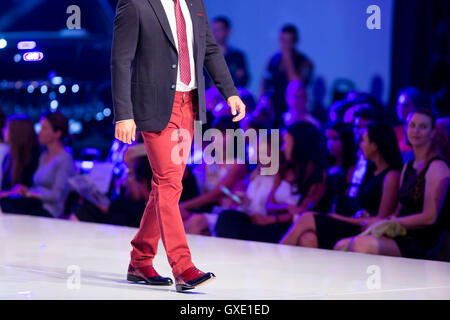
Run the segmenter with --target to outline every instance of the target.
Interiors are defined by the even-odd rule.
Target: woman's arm
[[[407,229],[415,229],[434,224],[436,221],[440,212],[446,196],[450,179],[450,172],[448,167],[444,161],[437,160],[431,163],[425,177],[425,185],[424,204],[422,212],[404,217],[396,217],[392,219],[398,222]]]
[[[394,213],[397,205],[398,198],[398,194],[400,182],[400,172],[394,170],[390,170],[384,178],[381,199],[378,213],[377,217],[381,219],[385,219],[386,218]]]
[[[198,196],[192,199],[180,203],[180,207],[186,210],[190,210],[202,207],[211,203],[218,202],[224,195],[221,190],[221,186],[224,186],[230,189],[237,183],[243,179],[247,174],[247,168],[245,164],[234,164],[232,167],[225,175],[218,185],[216,185],[213,189]]]

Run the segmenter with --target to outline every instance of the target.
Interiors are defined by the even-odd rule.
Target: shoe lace
[[[193,269],[192,270],[198,274],[202,274],[203,272],[198,269],[199,268],[193,267]]]

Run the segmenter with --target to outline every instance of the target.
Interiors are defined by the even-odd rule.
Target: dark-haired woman
[[[33,184],[31,188],[22,185],[19,192],[24,198],[13,207],[9,208],[10,212],[23,213],[42,216],[60,218],[64,213],[65,204],[70,188],[67,180],[75,174],[75,170],[72,156],[65,149],[65,144],[69,139],[68,124],[68,120],[61,112],[45,112],[42,116],[40,120],[41,129],[39,133],[39,143],[46,148],[40,156],[38,169],[33,176]]]
[[[216,227],[217,236],[221,237],[277,243],[290,226],[295,216],[305,211],[313,209],[321,199],[325,191],[325,155],[321,133],[313,124],[305,122],[297,122],[287,127],[283,135],[283,143],[280,156],[280,169],[274,178],[274,182],[266,203],[266,213],[247,213],[236,211],[225,211],[220,214]]]
[[[38,166],[39,156],[39,147],[37,135],[34,130],[34,126],[32,121],[27,115],[21,114],[17,114],[7,118],[4,130],[5,141],[9,144],[9,151],[5,157],[2,166],[3,177],[1,186],[0,197],[3,211],[7,212],[9,202],[14,202],[16,197],[20,196],[19,191],[22,185],[30,187],[32,184],[32,177]]]
[[[383,236],[379,238],[369,235],[360,236],[344,239],[337,243],[336,248],[349,244],[349,249],[354,252],[406,257],[411,258],[425,258],[429,250],[436,247],[442,233],[449,225],[449,201],[448,189],[450,177],[450,171],[445,158],[441,155],[441,151],[433,144],[435,132],[435,116],[427,109],[418,109],[411,112],[407,117],[407,136],[412,146],[414,153],[414,159],[405,164],[402,172],[398,206],[395,214],[390,220],[400,223],[407,231],[407,235],[391,238]],[[369,225],[375,221],[367,221]]]
[[[362,232],[362,227],[366,220],[375,216],[384,218],[392,214],[395,210],[402,161],[394,130],[388,124],[370,123],[362,138],[360,146],[367,160],[371,163],[358,192],[358,200],[361,210],[355,213],[355,217],[350,217],[346,214],[342,215],[335,213],[324,215],[309,212],[301,215],[279,243],[285,244],[327,249],[332,249],[337,241],[343,238],[356,235]]]
[[[328,167],[326,183],[326,192],[317,209],[320,212],[336,212],[337,209],[342,207],[345,196],[345,192],[351,181],[351,177],[357,160],[357,150],[352,125],[341,123],[333,123],[327,125],[325,132],[327,154],[328,156]]]

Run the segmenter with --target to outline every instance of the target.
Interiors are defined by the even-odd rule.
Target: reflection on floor
[[[450,299],[450,263],[379,256],[286,246],[264,243],[187,235],[194,263],[202,270],[214,272],[217,278],[212,282],[187,293],[177,293],[174,287],[159,287],[128,283],[125,278],[131,247],[130,242],[137,230],[133,228],[6,214],[0,214],[0,299],[211,299],[247,299],[251,300],[282,299]],[[154,261],[155,268],[164,276],[172,276],[161,240],[158,254]]]

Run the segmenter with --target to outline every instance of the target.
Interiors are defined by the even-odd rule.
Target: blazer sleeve
[[[116,10],[116,14],[114,20],[114,25],[111,56],[111,70],[112,84],[113,106],[114,116],[113,123],[121,120],[130,119],[134,119],[131,97],[131,66],[135,56],[139,35],[139,12],[131,0],[119,0]]]
[[[222,96],[225,100],[234,95],[239,96],[239,94],[233,82],[230,72],[220,48],[217,44],[213,35],[212,32],[209,21],[204,4],[203,0],[201,0],[205,16],[206,32],[206,49],[205,54],[204,65],[210,77],[219,91]]]

